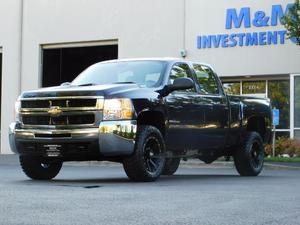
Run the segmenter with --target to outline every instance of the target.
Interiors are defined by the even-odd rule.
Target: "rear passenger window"
[[[189,78],[193,79],[192,76],[190,69],[188,65],[184,63],[178,63],[180,64],[175,64],[171,70],[169,80],[169,84],[173,84],[174,80],[178,78],[184,78],[182,77]],[[193,89],[181,90],[184,92],[196,92],[195,88],[191,88]]]
[[[219,94],[219,92],[218,85],[213,72],[209,67],[202,65],[197,64],[193,64],[193,67],[195,71],[198,85],[199,85],[200,92],[203,94]]]

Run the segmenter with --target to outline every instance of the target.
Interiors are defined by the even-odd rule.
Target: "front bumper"
[[[19,123],[11,123],[9,130],[9,140],[12,151],[18,154],[29,154],[46,155],[47,146],[60,145],[61,156],[65,156],[72,157],[72,154],[77,155],[80,153],[81,155],[102,156],[108,157],[113,156],[120,156],[133,154],[137,129],[137,124],[135,120],[128,120],[124,121],[104,121],[100,123],[99,127],[95,128],[65,129],[22,129]]]

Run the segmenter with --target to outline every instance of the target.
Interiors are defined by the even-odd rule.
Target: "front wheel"
[[[243,142],[240,147],[240,149],[237,149],[234,155],[234,160],[235,166],[237,170],[241,176],[257,176],[261,172],[263,168],[264,158],[264,151],[263,142],[261,136],[256,132],[248,132],[245,137]]]
[[[123,166],[126,173],[129,178],[134,181],[140,182],[144,182],[155,181],[161,174],[165,164],[165,145],[163,137],[158,129],[152,126],[145,125],[139,127],[138,132],[134,153],[130,156],[125,158],[123,161]]]
[[[20,164],[24,173],[30,178],[36,180],[50,180],[56,176],[59,172],[62,166],[62,162],[43,162],[42,158],[41,157],[31,156],[19,156]]]

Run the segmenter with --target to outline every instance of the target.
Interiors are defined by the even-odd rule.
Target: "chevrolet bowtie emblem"
[[[61,115],[62,113],[62,111],[60,107],[58,106],[51,106],[49,110],[48,109],[48,114],[49,112],[50,116],[55,117],[57,117]]]

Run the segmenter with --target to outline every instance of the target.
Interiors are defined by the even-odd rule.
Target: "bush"
[[[300,149],[299,147],[296,153],[299,158],[300,156]]]
[[[284,137],[280,137],[276,140],[275,147],[275,156],[280,156],[284,154],[288,154],[290,157],[299,156],[300,156],[300,143],[297,141],[296,140]],[[269,144],[265,146],[265,154],[268,155],[272,156],[272,145]]]
[[[272,144],[266,144],[265,147],[265,155],[268,156],[272,156]]]

